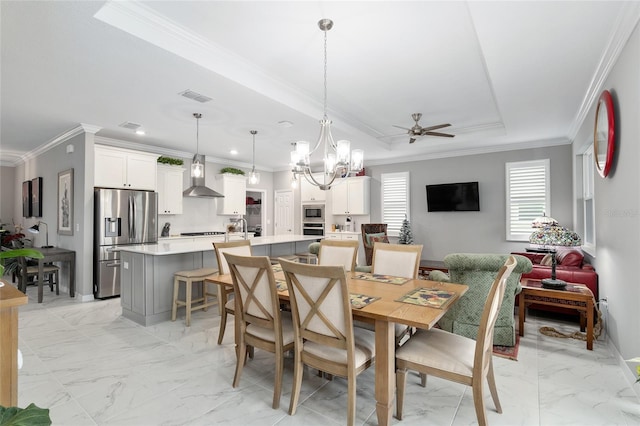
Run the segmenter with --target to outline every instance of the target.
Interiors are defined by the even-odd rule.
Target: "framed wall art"
[[[74,204],[73,169],[69,169],[61,172],[58,175],[57,220],[57,224],[58,234],[63,235],[73,235],[73,210]]]
[[[43,177],[38,177],[31,180],[31,198],[32,202],[31,208],[32,212],[32,216],[37,217],[42,217],[42,199]]]
[[[31,187],[32,181],[24,181],[22,185],[22,199],[23,213],[23,217],[27,218],[32,216],[32,198]]]

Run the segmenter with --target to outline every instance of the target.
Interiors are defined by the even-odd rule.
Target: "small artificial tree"
[[[414,240],[410,224],[405,214],[405,218],[403,221],[399,234],[399,238],[398,243],[400,244],[404,244],[408,245],[413,244]]]

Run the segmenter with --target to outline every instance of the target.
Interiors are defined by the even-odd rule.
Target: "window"
[[[531,226],[534,219],[544,214],[551,216],[550,196],[549,159],[530,161],[506,163],[506,232],[507,240],[520,241],[527,241],[533,230]]]
[[[401,172],[399,173],[385,173],[381,175],[382,205],[382,222],[387,224],[387,234],[390,236],[398,236],[403,221],[406,216],[409,220],[409,172]]]
[[[588,250],[591,248],[595,248],[596,243],[595,236],[595,224],[594,177],[594,156],[593,145],[592,143],[583,155],[583,166],[582,170],[583,186],[583,212],[584,216],[583,221],[583,247]]]

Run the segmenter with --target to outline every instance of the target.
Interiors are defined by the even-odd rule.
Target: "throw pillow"
[[[540,264],[540,265],[547,266],[551,266],[552,264],[552,256],[551,254],[547,254],[541,259]]]
[[[365,237],[367,245],[370,246],[373,244],[371,240],[372,236],[373,237],[379,238],[386,235],[384,232],[383,233],[379,233],[365,234]]]
[[[383,237],[374,237],[373,235],[370,239],[371,243],[372,246],[375,242],[388,243],[389,243],[388,237],[385,235],[381,236]]]
[[[557,254],[557,259],[558,265],[574,267],[581,267],[583,262],[584,256],[580,251],[576,250],[568,250],[566,251],[562,251]]]

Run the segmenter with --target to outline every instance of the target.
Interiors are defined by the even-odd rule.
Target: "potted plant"
[[[12,407],[6,407],[0,406],[0,424],[6,426],[47,426],[52,424],[48,409],[44,409],[36,406],[35,404],[31,403],[26,408]]]

